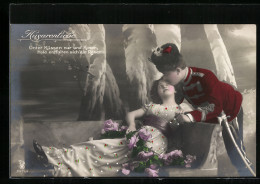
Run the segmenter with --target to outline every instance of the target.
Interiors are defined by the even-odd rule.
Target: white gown
[[[131,151],[129,151],[126,140],[126,138],[117,138],[115,139],[109,139],[93,140],[85,142],[74,144],[66,148],[59,148],[43,146],[42,147],[47,156],[49,163],[54,164],[54,171],[53,175],[56,177],[108,177],[119,176],[121,171],[122,164],[128,162],[131,158]],[[184,103],[179,106],[171,106],[166,107],[159,104],[150,103],[143,106],[143,108],[147,115],[151,114],[159,116],[164,118],[170,121],[175,117],[175,113],[179,111],[180,107],[183,109],[188,108]],[[143,126],[140,127],[149,130],[152,135],[152,139],[149,140],[146,145],[148,147],[152,147],[152,150],[159,154],[164,153],[167,151],[168,142],[165,136],[157,129],[151,126]]]

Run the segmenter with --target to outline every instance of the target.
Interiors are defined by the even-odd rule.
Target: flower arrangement
[[[138,131],[134,131],[127,134],[126,133],[126,138],[128,141],[128,147],[132,152],[132,156],[131,154],[132,161],[128,162],[129,163],[122,164],[122,173],[126,175],[129,175],[131,171],[140,172],[145,172],[148,176],[153,177],[158,177],[159,169],[159,167],[166,166],[174,166],[178,165],[180,166],[191,167],[191,163],[196,159],[196,156],[188,155],[187,154],[185,158],[181,150],[175,150],[168,153],[162,154],[158,154],[146,146],[146,142],[150,139],[152,138],[152,134],[145,129],[143,128]]]
[[[125,136],[127,128],[126,126],[118,126],[120,125],[116,122],[114,122],[110,119],[104,122],[104,125],[101,131],[101,139],[112,138],[123,138]]]
[[[191,167],[191,163],[196,159],[196,156],[189,155],[183,156],[182,150],[174,150],[168,153],[163,154],[159,154],[155,153],[152,149],[146,146],[146,142],[152,138],[152,134],[144,128],[137,131],[133,131],[126,134],[126,131],[128,127],[124,126],[120,126],[117,122],[113,122],[111,119],[104,121],[104,125],[101,131],[101,139],[110,138],[121,138],[126,137],[128,143],[127,145],[132,158],[129,162],[122,164],[122,173],[125,175],[129,175],[131,171],[138,172],[145,172],[148,176],[153,177],[158,177],[159,172],[159,168],[163,166],[178,166]]]

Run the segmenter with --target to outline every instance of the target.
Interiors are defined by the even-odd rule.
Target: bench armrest
[[[185,155],[187,154],[196,155],[196,161],[194,161],[193,166],[197,168],[202,168],[206,169],[213,168],[217,167],[217,157],[216,153],[218,136],[220,135],[221,130],[221,126],[217,124],[203,123],[194,123],[190,124],[183,124],[178,127],[174,130],[169,142],[168,152],[174,149],[181,149]]]

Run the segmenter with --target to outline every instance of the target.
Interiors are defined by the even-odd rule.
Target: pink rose
[[[130,175],[128,174],[135,169],[135,168],[139,166],[139,163],[134,161],[135,162],[126,163],[122,164],[122,173],[126,175]]]
[[[192,162],[192,161],[196,160],[196,156],[188,155],[186,155],[186,159]]]
[[[136,147],[136,144],[139,140],[139,138],[135,135],[131,137],[129,141],[128,148],[131,149],[134,147]]]
[[[161,159],[166,160],[170,157],[171,157],[170,153],[166,153],[168,154],[162,154]]]
[[[160,170],[156,169],[158,170],[154,170],[150,168],[146,168],[145,171],[145,173],[147,173],[149,177],[158,177],[158,171]]]
[[[191,166],[191,164],[185,164],[186,169],[187,168],[190,168]]]
[[[128,169],[122,168],[122,173],[126,175],[129,175],[130,174],[130,170]]]
[[[139,133],[140,138],[144,140],[145,141],[149,140],[152,136],[151,133],[144,128],[143,128],[141,129],[140,129],[138,133]]]
[[[159,159],[163,159],[164,155],[163,153],[158,156]]]
[[[126,169],[130,169],[129,170],[133,171],[135,167],[133,163],[125,163],[121,165],[123,166],[122,167]]]
[[[170,152],[171,157],[183,157],[182,151],[180,150],[175,150]]]
[[[170,165],[174,159],[179,157],[183,157],[182,151],[180,150],[175,150],[165,154],[160,154],[158,157],[158,158],[163,160],[166,165]]]
[[[196,160],[196,156],[188,155],[186,155],[186,159],[184,161],[185,163],[185,167],[191,167],[191,163],[195,160]]]
[[[108,121],[107,119],[104,123],[104,129],[106,132],[109,131],[118,131],[119,124],[115,122],[113,122],[110,118]]]
[[[127,168],[129,165],[129,163],[123,163],[122,166],[123,168]]]
[[[150,168],[154,170],[155,169],[159,166],[155,164],[151,164],[153,165],[150,165]]]
[[[169,154],[165,154],[163,158],[165,165],[170,165],[171,164],[173,160],[171,155]]]
[[[154,153],[153,152],[149,152],[147,153],[143,151],[141,152],[139,152],[137,156],[140,160],[146,160],[150,158],[152,156],[153,156]]]
[[[164,161],[165,165],[170,165],[171,164],[173,160],[171,154],[169,153],[165,154],[161,154],[159,155],[159,159],[162,159]]]
[[[120,131],[128,130],[126,129],[129,127],[125,126],[121,126]]]

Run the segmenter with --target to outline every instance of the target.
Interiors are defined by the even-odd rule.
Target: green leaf
[[[138,148],[139,149],[138,147],[134,147],[132,153],[132,158],[136,158],[139,152]]]
[[[145,168],[146,170],[146,165],[142,164],[139,164],[139,166],[133,170],[136,172],[144,172]]]
[[[154,157],[152,157],[156,160],[159,160],[158,155],[154,155]]]
[[[148,147],[144,147],[143,150],[143,151],[148,152],[149,150],[149,148]]]
[[[182,157],[177,157],[179,158],[175,158],[172,162],[171,165],[184,165],[184,158]]]
[[[101,134],[101,139],[105,139],[109,138],[113,139],[111,138],[123,138],[125,135],[126,131],[109,131],[107,132],[103,133],[105,134]]]
[[[146,163],[144,161],[140,161],[139,164],[140,165],[145,165]]]
[[[128,132],[130,133],[126,134],[126,138],[129,139],[138,131],[131,131],[133,132]]]
[[[145,141],[141,139],[140,138],[136,145],[139,147],[140,147],[145,145]]]

